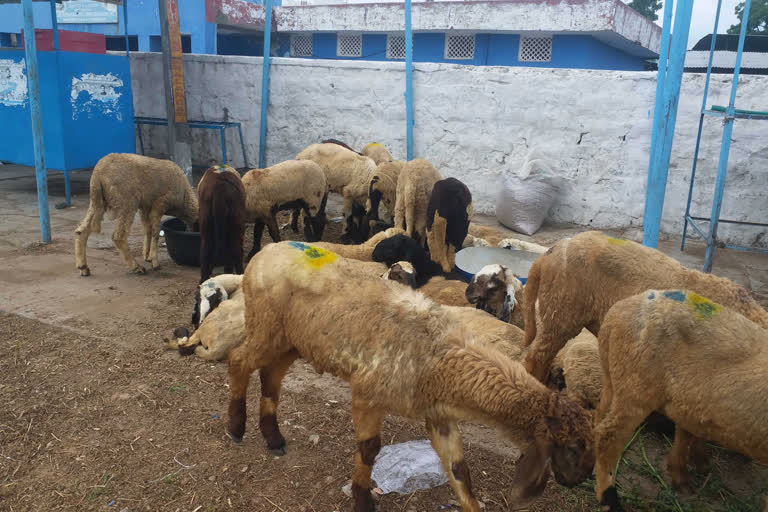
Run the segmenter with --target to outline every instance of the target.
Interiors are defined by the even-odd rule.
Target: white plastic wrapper
[[[372,478],[384,494],[395,492],[401,494],[408,494],[417,490],[428,489],[447,483],[448,481],[438,456],[428,440],[418,440],[382,447],[375,461],[372,472]]]
[[[526,162],[519,176],[506,176],[497,200],[496,215],[500,223],[514,231],[528,235],[534,234],[541,226],[559,191],[559,182],[552,169],[545,161],[537,159]]]

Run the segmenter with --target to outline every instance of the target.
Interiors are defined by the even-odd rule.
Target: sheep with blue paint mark
[[[689,486],[685,468],[693,439],[697,438],[715,442],[727,448],[768,463],[768,402],[764,399],[768,391],[768,330],[727,306],[716,303],[690,290],[647,290],[615,303],[604,317],[599,334],[599,349],[604,385],[602,396],[595,418],[596,476],[597,497],[605,511],[616,512],[623,510],[618,501],[614,471],[624,448],[639,424],[653,411],[660,411],[676,423],[675,439],[668,458],[668,471],[675,487],[686,490]]]

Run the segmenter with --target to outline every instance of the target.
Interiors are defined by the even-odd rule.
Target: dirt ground
[[[199,270],[175,265],[161,248],[161,269],[141,276],[127,274],[111,241],[112,222],[105,222],[104,233],[90,238],[88,256],[93,276],[81,279],[75,269],[71,233],[87,207],[87,173],[75,174],[73,208],[58,210],[53,207],[61,192],[60,175],[49,178],[54,243],[42,247],[38,242],[33,176],[5,175],[0,171],[0,252],[0,511],[94,510],[139,511],[309,511],[326,512],[351,510],[352,501],[341,490],[351,477],[355,443],[349,411],[349,388],[338,379],[317,373],[298,360],[286,380],[278,417],[289,446],[287,456],[276,458],[266,450],[257,428],[258,386],[252,386],[247,405],[252,413],[242,445],[235,445],[224,435],[228,394],[225,364],[185,358],[165,349],[161,340],[177,326],[188,325]],[[626,453],[620,468],[621,493],[628,510],[729,511],[762,510],[762,495],[768,491],[768,472],[764,467],[712,446],[709,471],[694,476],[694,496],[681,497],[665,487],[663,458],[669,442],[660,435],[641,432]],[[489,511],[510,511],[509,494],[517,450],[496,432],[481,425],[463,424],[466,452],[477,497]],[[381,511],[422,511],[457,510],[455,498],[447,484],[427,491],[380,497]],[[572,512],[597,509],[591,480],[572,490],[550,482],[544,496],[528,510]],[[723,273],[750,287],[759,298],[764,298],[768,260],[749,254],[740,266],[728,266]],[[384,444],[426,438],[422,425],[390,416],[383,427]],[[574,229],[546,230],[534,240],[547,244]],[[138,221],[130,237],[134,253],[139,255],[141,240]],[[325,240],[339,237],[340,224],[330,225]],[[701,258],[699,247],[685,257]],[[301,239],[284,229],[286,237]]]

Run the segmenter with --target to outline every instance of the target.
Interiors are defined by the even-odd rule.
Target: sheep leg
[[[630,403],[613,401],[610,408],[601,404],[601,411],[608,409],[607,415],[595,418],[596,488],[596,494],[604,512],[623,512],[622,508],[618,501],[618,496],[615,485],[615,469],[625,446],[633,434],[636,428],[652,410],[637,407]]]
[[[258,367],[250,360],[250,355],[245,344],[232,351],[230,355],[228,369],[230,389],[230,401],[228,410],[229,420],[227,432],[230,438],[236,443],[240,443],[244,434],[247,416],[246,411],[246,394],[252,372]]]
[[[276,212],[271,212],[270,217],[267,219],[266,224],[268,231],[273,242],[277,243],[281,241],[281,238],[275,215],[276,215]]]
[[[150,213],[149,224],[150,234],[151,240],[149,254],[149,261],[151,261],[153,270],[157,270],[160,266],[157,252],[158,252],[159,235],[163,211],[154,210]]]
[[[380,430],[384,414],[379,410],[370,408],[362,401],[353,400],[352,409],[352,415],[358,447],[355,459],[352,488],[355,512],[375,512],[375,504],[370,492],[372,466],[381,447]]]
[[[575,331],[572,336],[562,335],[562,332],[556,334],[547,331],[546,327],[542,327],[537,334],[524,360],[524,366],[526,370],[541,382],[546,382],[550,367],[557,353],[564,347],[566,342],[577,335],[579,331]]]
[[[273,455],[280,456],[285,455],[285,440],[279,429],[276,414],[282,381],[291,365],[298,357],[298,352],[292,351],[283,355],[270,365],[260,369],[261,394],[260,407],[260,418],[259,423],[260,429],[269,449]]]
[[[290,225],[291,229],[294,233],[298,233],[299,231],[299,225],[298,227],[299,218],[301,211],[300,209],[293,209],[291,215],[291,220]]]
[[[90,276],[90,271],[87,263],[86,254],[87,242],[91,232],[90,225],[90,219],[86,216],[86,220],[82,222],[75,231],[75,249],[76,267],[80,272],[80,276]],[[91,214],[90,209],[89,211],[89,217]]]
[[[135,212],[129,212],[123,211],[116,214],[117,224],[112,236],[114,244],[120,253],[129,268],[129,272],[143,275],[146,271],[143,266],[136,261],[131,254],[127,239],[129,233],[132,225]]]
[[[696,438],[685,430],[676,425],[674,442],[667,459],[667,469],[672,483],[674,487],[684,493],[690,493],[690,483],[687,468],[687,464],[690,454],[696,443]]]
[[[415,209],[412,201],[407,201],[405,208],[405,225],[404,227],[406,236],[416,239],[418,242],[418,231],[415,231]]]
[[[433,221],[432,228],[427,231],[427,244],[431,260],[441,265],[443,272],[448,273],[451,271],[451,267],[449,266],[445,236],[446,235],[447,221],[435,211]]]
[[[142,249],[142,256],[145,262],[150,262],[151,231],[150,224],[150,218],[148,213],[143,210],[140,210],[140,218],[142,225],[144,235]]]
[[[342,236],[349,234],[349,229],[352,223],[351,220],[353,205],[353,199],[344,195],[343,198],[343,209],[344,223],[342,232]]]
[[[436,421],[427,419],[426,426],[432,446],[439,456],[445,472],[448,477],[451,486],[459,500],[463,511],[474,512],[480,512],[481,508],[473,495],[469,468],[464,458],[461,434],[456,421]]]
[[[260,250],[262,236],[265,225],[263,221],[258,219],[254,222],[253,233],[253,246],[247,257],[248,261]]]

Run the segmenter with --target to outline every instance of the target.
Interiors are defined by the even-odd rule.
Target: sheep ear
[[[551,470],[550,458],[551,446],[547,444],[533,443],[521,456],[516,465],[516,469],[512,484],[514,504],[516,508],[523,507],[539,496],[544,492]]]

